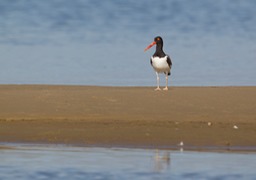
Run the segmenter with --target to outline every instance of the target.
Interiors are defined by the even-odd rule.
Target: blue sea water
[[[29,0],[0,0],[0,84],[68,84],[91,85],[128,86],[155,86],[156,76],[149,62],[149,58],[153,54],[154,48],[146,52],[142,52],[146,46],[153,41],[154,36],[161,35],[164,39],[164,51],[171,56],[173,63],[171,85],[178,86],[186,86],[251,85],[256,86],[256,0],[220,0],[216,1],[208,0],[163,0],[159,1],[149,0],[136,1],[132,0],[124,1],[111,0],[107,1],[83,0],[45,0],[41,1]]]
[[[179,151],[139,149],[111,148],[94,148],[78,147],[26,145],[16,145],[9,149],[0,149],[0,179],[11,180],[16,179],[23,180],[62,179],[60,180],[71,179],[77,180],[80,179],[96,179],[127,180],[136,179],[140,180],[161,179],[196,179],[241,180],[245,179],[248,180],[256,178],[255,166],[256,162],[256,154],[237,153],[195,152],[186,151],[180,152]]]

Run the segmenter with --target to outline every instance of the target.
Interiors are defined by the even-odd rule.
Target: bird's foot
[[[161,90],[160,87],[158,87],[154,90],[156,91],[160,91]]]
[[[164,88],[162,89],[166,91],[168,90],[168,87],[166,87]]]

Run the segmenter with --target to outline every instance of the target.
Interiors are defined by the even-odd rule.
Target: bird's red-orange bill
[[[146,51],[156,44],[156,42],[154,40],[149,46],[144,49],[144,53]]]

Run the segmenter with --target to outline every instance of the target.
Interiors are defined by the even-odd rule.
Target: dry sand
[[[0,142],[52,143],[61,143],[73,145],[96,146],[106,146],[168,148],[175,146],[183,140],[185,148],[193,146],[199,149],[207,146],[222,147],[256,147],[256,87],[171,87],[169,91],[154,91],[154,87],[108,87],[86,86],[59,86],[37,85],[0,85]]]

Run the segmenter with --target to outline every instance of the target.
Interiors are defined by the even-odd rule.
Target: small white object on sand
[[[238,129],[238,126],[234,125],[233,127],[234,129]]]

